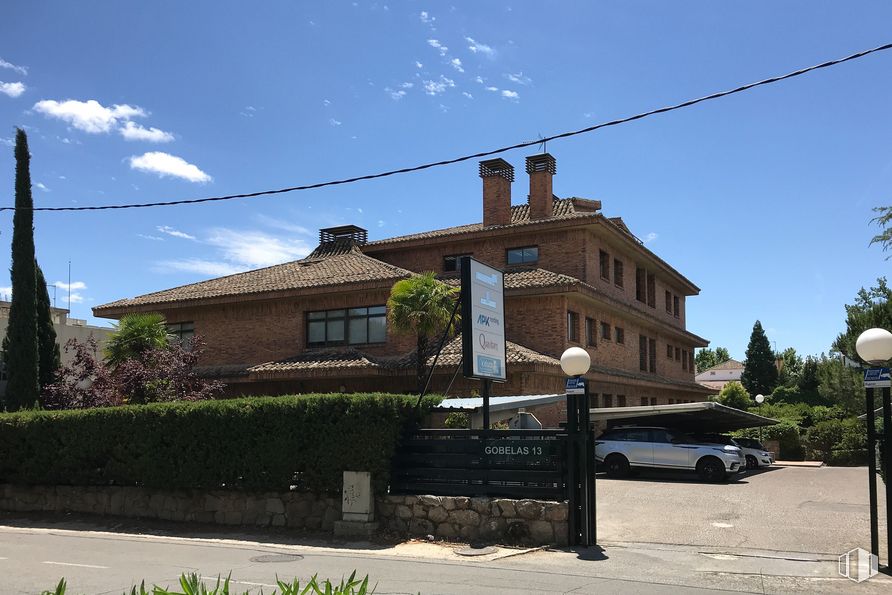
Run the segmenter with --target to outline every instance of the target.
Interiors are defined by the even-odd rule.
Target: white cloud
[[[386,87],[385,90],[390,96],[394,101],[398,101],[406,95],[406,91],[402,90],[394,90],[389,87]]]
[[[164,238],[157,236],[145,234],[136,234],[137,236],[138,237],[149,240],[158,241],[164,241]]]
[[[423,63],[419,62],[420,61],[415,61],[415,64],[416,68],[421,69],[423,68]]]
[[[57,281],[52,285],[70,294],[69,297],[71,303],[81,303],[84,301],[84,297],[81,292],[87,288],[87,285],[81,281],[76,281],[69,284],[61,281]]]
[[[10,69],[23,75],[23,76],[27,76],[28,72],[27,67],[22,66],[18,66],[8,62],[0,58],[0,68]]]
[[[429,95],[435,95],[442,94],[448,88],[454,87],[455,85],[454,81],[440,74],[440,79],[437,81],[428,80],[423,82],[425,93]]]
[[[35,187],[45,192],[50,192],[50,189],[45,185],[41,182],[38,182],[34,184],[34,188]]]
[[[428,39],[427,41],[430,46],[438,50],[441,56],[445,56],[448,51],[448,47],[443,45],[436,39]]]
[[[414,83],[410,82],[404,82],[400,84],[400,86],[401,88],[406,89],[412,88],[414,87]]]
[[[384,227],[385,223],[385,221],[383,220],[378,220],[377,225],[379,228]]]
[[[11,300],[12,290],[12,286],[5,286],[0,288],[0,300],[7,301]]]
[[[461,93],[463,94],[462,95],[469,99],[473,99],[473,95],[470,93],[465,91]]]
[[[338,126],[342,125],[342,122],[332,118],[329,119],[329,124],[332,126]]]
[[[419,17],[421,21],[422,22],[426,24],[430,24],[437,19],[434,17],[430,16],[428,12],[422,10],[419,16]]]
[[[654,232],[649,232],[642,242],[645,244],[652,243],[658,239],[658,234]]]
[[[178,230],[169,226],[157,226],[156,229],[162,233],[173,237],[195,241],[198,239],[194,236]]]
[[[510,100],[515,101],[519,100],[519,95],[517,92],[509,90],[502,90],[501,95],[502,97]]]
[[[492,92],[496,92],[499,91],[499,88],[494,86],[487,86],[486,85],[485,90]]]
[[[485,84],[485,82],[483,78],[479,75],[477,76],[476,76],[474,80],[479,83],[481,84]]]
[[[529,85],[532,83],[532,79],[521,72],[517,73],[518,74],[506,73],[504,76],[509,80],[515,83],[523,85]]]
[[[261,214],[257,214],[252,218],[260,223],[269,227],[308,236],[312,236],[314,234],[309,229],[303,226],[285,221],[277,218]]]
[[[155,272],[168,273],[176,272],[183,273],[196,273],[204,276],[215,277],[229,275],[245,271],[245,267],[238,267],[225,262],[212,261],[195,258],[185,258],[187,259],[162,261],[157,263],[152,267]]]
[[[0,138],[0,145],[4,145],[6,146],[13,147],[14,145],[14,140],[11,138]]]
[[[22,82],[7,83],[0,81],[0,92],[10,97],[14,98],[18,97],[23,94],[27,87]]]
[[[53,100],[43,100],[36,103],[32,109],[49,117],[62,120],[70,124],[75,128],[92,134],[107,133],[118,125],[121,121],[126,121],[134,117],[143,117],[147,114],[142,108],[125,104],[106,107],[95,100],[89,100],[85,102],[74,100],[68,100],[61,102]]]
[[[131,121],[127,121],[119,131],[124,139],[131,141],[144,141],[156,143],[163,143],[170,142],[174,140],[173,134],[154,127],[146,128],[139,125]]]
[[[171,176],[198,183],[205,183],[211,181],[212,177],[193,164],[187,162],[180,157],[161,152],[148,152],[140,156],[132,156],[129,160],[131,168],[146,172],[155,173],[162,177]]]
[[[312,248],[304,239],[283,239],[258,231],[248,231],[225,228],[216,228],[205,242],[220,249],[224,260],[238,266],[253,268],[269,266],[298,259],[308,255]]]
[[[331,103],[331,101],[327,99],[323,99],[323,106],[328,107]]]
[[[458,58],[453,58],[450,63],[454,69],[455,68],[458,72],[464,72],[464,68],[462,67],[462,63],[460,59]]]
[[[465,39],[469,44],[468,49],[475,54],[478,53],[491,57],[495,55],[495,50],[491,46],[478,42],[470,37],[465,37]]]

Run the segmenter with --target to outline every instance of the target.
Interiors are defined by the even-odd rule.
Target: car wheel
[[[756,469],[759,467],[758,462],[755,456],[751,455],[746,455],[746,469]]]
[[[718,483],[724,481],[727,476],[724,465],[720,460],[714,457],[705,457],[697,463],[697,472],[700,478],[704,481],[712,483]]]
[[[605,460],[605,464],[607,476],[613,478],[621,478],[628,477],[630,473],[630,465],[628,460],[623,455],[615,454],[611,454]]]

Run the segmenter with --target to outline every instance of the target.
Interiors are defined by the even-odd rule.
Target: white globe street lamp
[[[765,396],[761,394],[757,394],[759,395],[756,395],[755,400],[758,404],[762,404],[765,400]]]
[[[591,359],[586,350],[578,347],[571,347],[564,351],[560,361],[563,372],[569,376],[580,376],[588,372],[590,368]]]
[[[880,365],[892,358],[892,334],[887,330],[880,328],[872,328],[861,333],[856,341],[856,350],[859,356],[866,362],[875,365]]]

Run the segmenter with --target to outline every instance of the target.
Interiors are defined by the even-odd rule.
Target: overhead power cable
[[[796,77],[817,70],[830,67],[867,56],[874,53],[892,49],[892,42],[874,48],[781,75],[737,87],[680,103],[601,123],[574,131],[565,132],[542,138],[444,160],[371,174],[341,179],[263,191],[200,198],[141,203],[109,205],[54,207],[34,207],[32,211],[91,211],[158,207],[216,202],[273,195],[347,184],[425,170],[495,155],[510,151],[587,133],[600,129],[630,122],[648,117],[689,107],[706,101],[713,100]],[[0,207],[0,211],[14,211],[16,207]]]

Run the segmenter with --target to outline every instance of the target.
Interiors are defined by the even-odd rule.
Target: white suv
[[[609,477],[627,477],[633,468],[652,468],[696,471],[703,481],[723,482],[729,474],[739,473],[745,469],[746,461],[740,448],[732,445],[707,444],[696,440],[683,433],[660,427],[618,427],[606,431],[595,441],[595,452],[597,463],[602,463]]]

